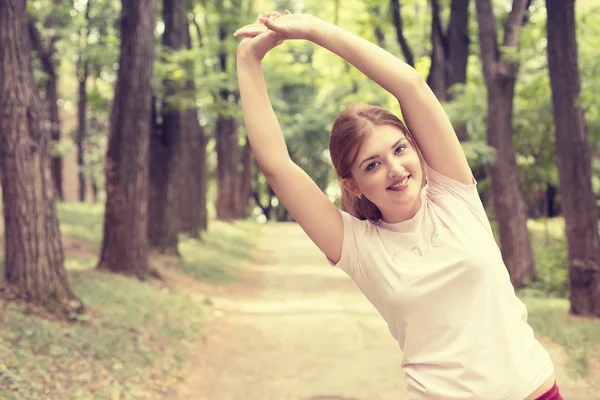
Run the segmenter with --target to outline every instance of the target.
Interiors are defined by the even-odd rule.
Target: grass
[[[529,220],[528,224],[538,280],[529,284],[525,289],[519,291],[519,296],[527,306],[529,322],[537,334],[544,336],[563,347],[569,356],[570,360],[570,368],[574,376],[584,376],[587,371],[589,360],[600,356],[600,319],[575,317],[569,314],[569,303],[568,296],[569,292],[567,247],[564,231],[564,219],[560,218]]]
[[[590,359],[600,357],[600,320],[589,318],[577,317],[569,315],[569,303],[568,299],[550,298],[545,299],[525,295],[521,297],[526,305],[529,313],[529,322],[537,334],[547,337],[564,348],[569,356],[570,369],[574,376],[583,377],[587,372]]]
[[[102,231],[102,207],[82,204],[60,204],[59,211],[71,287],[87,306],[89,313],[77,323],[69,324],[42,319],[29,313],[28,309],[12,303],[7,306],[0,330],[0,398],[9,400],[24,399],[145,399],[165,397],[185,375],[183,368],[193,349],[201,338],[210,310],[201,297],[193,294],[178,286],[171,287],[156,281],[141,282],[134,279],[95,270]],[[231,224],[212,223],[204,242],[182,237],[181,251],[184,259],[180,263],[190,280],[198,279],[219,284],[233,282],[239,277],[242,265],[250,256],[257,242],[259,226],[248,221]]]

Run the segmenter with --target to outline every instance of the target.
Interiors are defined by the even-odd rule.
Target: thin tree
[[[61,137],[60,118],[58,104],[59,95],[58,92],[58,75],[57,71],[59,67],[56,57],[56,44],[59,39],[58,30],[59,27],[55,13],[51,13],[46,22],[46,28],[54,33],[50,34],[47,38],[43,38],[42,35],[37,28],[34,20],[30,17],[29,24],[29,33],[31,37],[32,48],[36,51],[42,69],[46,75],[46,97],[45,101],[48,111],[52,144],[55,145],[59,143]],[[61,155],[53,155],[51,162],[51,170],[58,199],[63,199],[63,164]],[[62,4],[62,0],[52,0],[53,7],[57,8]]]
[[[231,98],[236,98],[237,95],[227,88],[222,86],[215,97],[218,106],[218,115],[216,123],[215,137],[217,157],[216,181],[217,193],[215,205],[217,218],[221,220],[231,220],[237,218],[237,212],[239,208],[239,197],[240,180],[239,173],[240,153],[238,132],[239,126],[237,118],[233,116],[229,110]],[[218,52],[219,68],[222,73],[229,73],[229,61],[227,45],[234,30],[232,18],[240,13],[241,0],[236,0],[228,7],[222,2],[217,0],[217,10],[221,19],[218,26],[218,38],[219,48]]]
[[[150,272],[148,261],[148,197],[149,147],[151,124],[151,109],[154,39],[154,30],[156,14],[156,0],[122,0],[122,10],[120,27],[121,39],[119,65],[114,98],[111,111],[106,166],[106,203],[104,221],[104,233],[100,258],[98,268],[129,275],[135,275],[143,280]]]
[[[439,0],[431,0],[431,12],[432,16],[431,39],[432,46],[431,57],[431,67],[426,81],[440,101],[451,101],[453,96],[450,90],[456,83],[466,83],[466,77],[470,42],[468,25],[469,17],[469,0],[453,0],[450,7],[450,19],[445,30],[440,16],[442,12]],[[468,136],[465,125],[456,127],[456,133],[461,141],[467,140]]]
[[[82,27],[79,33],[79,56],[77,60],[78,96],[78,128],[75,139],[77,150],[78,182],[78,200],[84,203],[86,195],[85,160],[85,150],[84,145],[87,134],[87,106],[88,102],[87,89],[87,84],[89,72],[89,62],[85,50],[90,29],[90,11],[92,0],[87,0],[85,15],[86,26]]]
[[[599,240],[596,207],[596,201],[591,182],[591,156],[584,114],[580,104],[580,81],[577,51],[575,11],[575,0],[546,0],[547,15],[548,63],[552,95],[555,130],[555,145],[560,184],[559,189],[564,217],[568,248],[571,314],[592,314],[600,317],[600,287]]]
[[[504,36],[501,47],[498,43],[495,18],[491,0],[475,0],[479,27],[478,32],[480,47],[480,54],[487,91],[487,142],[497,151],[497,160],[491,167],[492,184],[495,210],[499,228],[501,252],[515,289],[522,287],[528,279],[534,280],[536,278],[527,224],[526,207],[521,188],[512,138],[513,128],[513,104],[518,65],[514,60],[517,50],[520,30],[524,18],[527,0],[513,0],[512,8],[504,24]]]
[[[0,165],[5,229],[3,293],[5,297],[22,299],[39,304],[58,314],[67,314],[84,311],[82,303],[70,290],[64,264],[64,254],[55,204],[55,190],[51,176],[50,132],[45,121],[44,112],[34,80],[31,62],[31,47],[25,0],[5,0],[0,3]]]

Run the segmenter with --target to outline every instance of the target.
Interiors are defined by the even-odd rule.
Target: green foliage
[[[534,255],[535,269],[539,280],[528,285],[530,295],[535,294],[542,297],[556,297],[567,298],[569,290],[567,246],[564,230],[564,218],[547,218],[536,220],[528,220],[528,226]]]

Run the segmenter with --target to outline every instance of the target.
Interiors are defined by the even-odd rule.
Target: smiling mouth
[[[392,185],[387,188],[387,190],[396,191],[400,191],[406,188],[410,179],[411,175],[408,175],[402,179],[397,181]]]

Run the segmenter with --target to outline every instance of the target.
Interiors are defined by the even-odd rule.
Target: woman
[[[526,321],[526,309],[515,294],[476,188],[476,183],[452,126],[436,97],[414,69],[379,47],[340,28],[308,15],[295,15],[286,11],[285,15],[274,12],[261,15],[255,23],[240,29],[234,34],[243,38],[238,47],[237,66],[243,113],[249,140],[259,166],[281,202],[328,259],[347,273],[384,318],[403,351],[402,365],[406,375],[405,384],[408,399],[483,399],[487,400],[562,399],[555,382],[553,364]],[[335,120],[329,142],[330,154],[343,190],[342,211],[338,210],[302,170],[290,160],[281,130],[269,100],[260,62],[267,52],[289,38],[308,40],[344,58],[398,99],[407,126],[393,114],[379,107],[355,104],[342,111]]]

